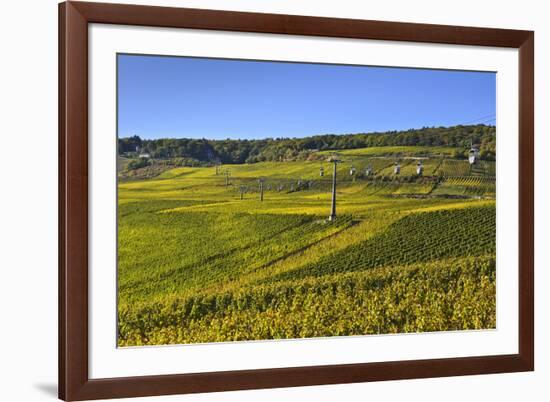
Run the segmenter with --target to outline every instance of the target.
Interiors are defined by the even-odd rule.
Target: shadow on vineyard
[[[348,247],[317,262],[294,271],[290,271],[273,278],[274,280],[297,279],[309,276],[318,276],[342,272],[362,270],[379,266],[398,266],[450,257],[465,256],[475,256],[495,253],[496,210],[492,207],[476,208],[460,209],[418,213],[406,216],[389,226],[386,231],[364,242]]]
[[[303,159],[254,161],[257,163],[170,165],[169,159],[120,165],[118,192],[118,342],[121,346],[295,338],[459,330],[490,329],[495,327],[495,251],[496,247],[495,162],[488,158],[471,165],[460,147],[391,145],[328,151],[312,151]]]

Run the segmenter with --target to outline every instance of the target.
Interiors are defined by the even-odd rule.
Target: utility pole
[[[263,201],[263,190],[264,178],[260,178],[259,181],[260,200],[261,201]]]
[[[331,212],[329,217],[329,221],[334,221],[336,218],[336,183],[337,165],[340,161],[336,158],[334,157],[329,161],[333,163],[333,170],[332,189],[332,193]]]
[[[226,181],[225,184],[227,188],[229,184],[230,171],[228,170],[227,171],[226,169],[225,174]]]

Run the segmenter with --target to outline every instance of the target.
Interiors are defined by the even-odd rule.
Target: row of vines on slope
[[[183,299],[171,298],[154,303],[119,306],[119,346],[132,345],[163,344],[334,336],[495,328],[495,260],[493,255],[475,258],[452,259],[402,267],[379,268],[369,271],[339,274],[330,277],[314,278],[251,287],[222,293],[189,297]]]

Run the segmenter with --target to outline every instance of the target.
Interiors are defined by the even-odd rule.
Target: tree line
[[[165,159],[182,158],[189,163],[197,165],[218,163],[233,164],[273,161],[303,160],[311,157],[316,151],[350,149],[379,146],[446,146],[459,148],[454,156],[458,158],[466,158],[471,144],[479,148],[481,159],[494,160],[496,156],[496,127],[478,123],[478,125],[460,125],[449,127],[426,127],[401,131],[346,134],[328,134],[299,138],[272,138],[248,140],[234,139],[216,140],[183,138],[143,139],[137,136],[118,139],[118,151],[120,155],[135,156],[146,154],[155,159]]]

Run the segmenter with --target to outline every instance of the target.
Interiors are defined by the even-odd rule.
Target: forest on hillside
[[[218,163],[231,164],[252,163],[270,161],[304,160],[312,157],[316,151],[350,149],[378,146],[446,146],[458,148],[454,155],[456,159],[466,158],[471,143],[479,148],[481,160],[496,160],[496,127],[482,124],[477,125],[460,125],[449,127],[427,127],[403,131],[345,134],[328,134],[299,138],[271,138],[252,140],[238,139],[213,140],[184,138],[142,139],[138,135],[118,139],[118,154],[126,156],[137,156],[145,153],[156,159],[183,158],[191,165],[196,165]]]

